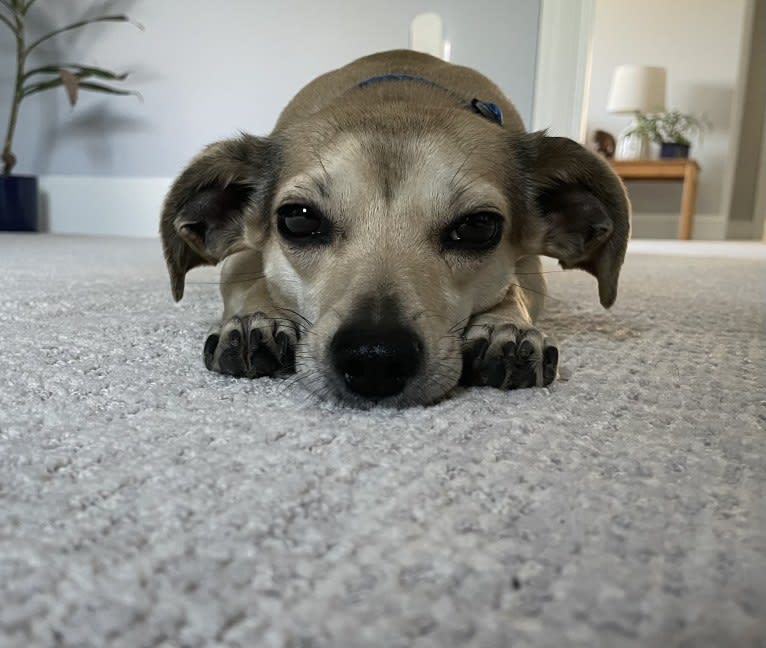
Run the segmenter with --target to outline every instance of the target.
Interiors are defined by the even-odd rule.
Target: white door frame
[[[762,228],[762,239],[766,244],[766,127],[764,126],[762,135],[761,150],[759,166],[759,173],[757,178],[756,195],[753,219],[756,227]],[[754,232],[759,231],[755,228]]]
[[[583,143],[587,135],[587,107],[590,77],[593,22],[595,10],[595,0],[541,0],[532,125],[533,130],[548,129],[550,134],[569,137]]]

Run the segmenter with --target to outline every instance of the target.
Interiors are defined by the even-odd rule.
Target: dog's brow
[[[449,205],[451,211],[458,211],[468,209],[483,210],[481,209],[497,210],[503,212],[507,209],[507,202],[499,191],[493,186],[485,182],[477,181],[463,182],[455,186],[451,195]]]
[[[312,176],[308,178],[309,182],[318,193],[321,197],[326,198],[329,193],[329,187],[328,187],[330,179],[329,175],[325,172],[325,177],[320,179]]]
[[[326,175],[326,180],[309,175],[304,175],[299,177],[296,181],[291,182],[286,186],[309,193],[316,193],[323,198],[327,198],[329,194],[329,183],[330,177]]]

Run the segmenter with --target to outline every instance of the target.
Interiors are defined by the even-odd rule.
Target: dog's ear
[[[205,148],[187,167],[174,182],[165,200],[160,221],[160,232],[174,299],[178,302],[183,296],[185,274],[198,265],[214,265],[227,256],[247,247],[245,239],[245,224],[248,218],[256,218],[269,178],[273,176],[273,147],[268,139],[243,135],[238,138],[214,143]]]
[[[548,137],[542,132],[523,135],[524,143],[518,148],[523,152],[520,161],[528,176],[528,218],[522,223],[521,246],[526,251],[557,258],[562,268],[580,268],[597,277],[600,301],[604,307],[610,307],[616,299],[619,274],[624,258],[630,233],[630,206],[623,184],[607,162],[570,139],[559,137]]]

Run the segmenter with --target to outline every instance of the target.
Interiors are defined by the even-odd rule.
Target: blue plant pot
[[[36,176],[7,175],[0,175],[0,230],[7,231],[38,231],[38,182]]]
[[[661,142],[660,157],[664,159],[669,158],[688,158],[690,147],[688,144],[682,144],[674,142]]]

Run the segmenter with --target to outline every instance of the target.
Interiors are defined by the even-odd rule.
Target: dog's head
[[[370,113],[325,113],[264,139],[248,136],[211,145],[195,159],[174,183],[162,212],[161,233],[175,299],[183,296],[185,274],[196,265],[213,264],[241,249],[259,249],[262,254],[264,279],[274,304],[298,312],[311,327],[302,339],[297,370],[340,397],[396,403],[428,403],[448,392],[461,374],[461,332],[471,315],[490,309],[507,295],[515,262],[525,255],[543,254],[557,258],[564,268],[581,268],[596,276],[601,303],[607,307],[614,302],[629,231],[629,206],[621,183],[606,163],[571,140],[534,133],[513,133],[479,117],[434,109],[407,116],[394,107]]]

